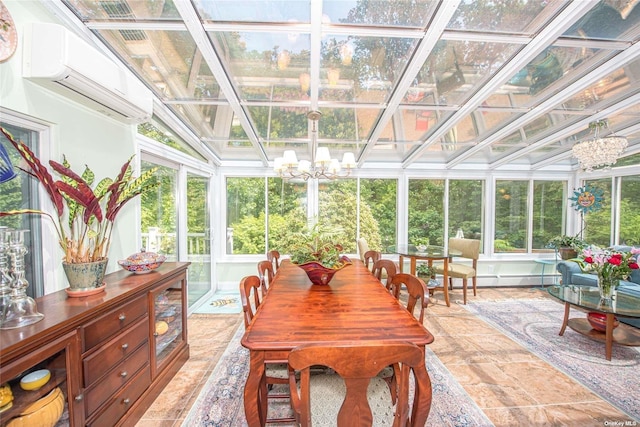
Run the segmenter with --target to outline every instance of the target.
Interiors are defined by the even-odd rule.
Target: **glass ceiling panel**
[[[278,141],[303,138],[308,140],[309,130],[307,115],[308,109],[301,107],[276,107],[249,107],[250,116],[258,135],[258,137],[266,143],[274,143]]]
[[[306,0],[280,0],[276,1],[254,0],[243,0],[240,2],[237,0],[192,0],[196,7],[199,14],[204,21],[256,22],[281,23],[308,23],[310,18],[310,1]]]
[[[431,0],[397,1],[393,2],[381,0],[358,1],[354,0],[324,0],[323,5],[323,13],[329,20],[323,18],[323,22],[335,24],[357,24],[382,26],[424,28],[425,24],[429,22],[430,18],[438,6],[439,1]]]
[[[99,35],[107,41],[138,75],[149,84],[158,97],[165,100],[202,100],[219,101],[225,99],[215,79],[190,34],[185,31],[140,30],[137,37],[132,39],[127,36],[128,32],[113,30],[100,30]]]
[[[565,36],[573,37],[581,39],[599,39],[629,41],[633,41],[638,34],[638,26],[640,23],[640,8],[636,8],[637,0],[603,0],[565,32]]]
[[[176,20],[181,18],[172,0],[159,1],[145,0],[62,0],[84,21],[100,21],[104,20],[123,21],[128,22],[132,21],[155,20]]]
[[[245,32],[222,32],[218,33],[208,33],[220,48],[219,52],[223,53],[223,59],[242,99],[247,100],[279,101],[308,99],[309,81],[308,75],[309,63],[310,38],[308,34],[295,34],[295,38],[292,34],[283,33]]]
[[[484,1],[462,0],[457,10],[448,25],[448,29],[487,32],[510,33],[533,35],[567,3],[563,0],[504,1]]]
[[[410,96],[405,97],[405,102],[425,104],[431,101],[436,105],[458,105],[468,98],[500,68],[520,49],[521,45],[467,41],[440,40],[437,44],[425,62],[413,83],[409,92]]]
[[[321,88],[319,99],[325,101],[338,101],[349,102],[354,101],[370,103],[382,103],[386,101],[405,68],[417,44],[417,39],[382,37],[365,37],[328,35],[322,40],[321,53]]]
[[[561,86],[565,86],[578,78],[586,72],[610,58],[617,52],[583,47],[564,47],[552,46],[542,52],[509,80],[507,84],[503,86],[503,90],[508,91],[512,90],[521,96],[513,97],[514,106],[527,106],[536,104],[543,98],[556,92]]]

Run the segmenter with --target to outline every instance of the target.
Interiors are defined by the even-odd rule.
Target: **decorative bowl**
[[[309,262],[297,265],[304,270],[313,285],[328,285],[332,279],[336,272],[347,266],[351,264],[348,258],[344,257],[342,260],[344,261],[343,265],[338,268],[329,268],[317,262]]]
[[[587,315],[587,319],[593,329],[602,332],[606,332],[606,314],[598,312],[589,312]],[[619,321],[614,317],[614,321],[613,326],[614,330],[619,324]]]
[[[30,391],[36,390],[40,388],[46,384],[49,380],[51,376],[50,370],[45,369],[34,371],[26,375],[21,379],[20,383],[20,387],[25,390]]]
[[[166,259],[166,257],[153,252],[147,252],[143,248],[140,252],[130,256],[125,260],[118,261],[118,263],[123,269],[136,274],[144,274],[152,271],[161,266]]]
[[[54,427],[64,412],[64,396],[60,388],[56,386],[50,393],[31,404],[24,409],[19,416],[9,421],[6,426],[9,427],[30,427],[34,426],[43,427]]]

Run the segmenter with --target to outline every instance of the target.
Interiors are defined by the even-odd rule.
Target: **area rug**
[[[564,314],[564,304],[547,299],[518,300],[472,302],[464,307],[542,359],[574,379],[635,420],[640,422],[640,382],[637,377],[640,370],[640,351],[636,348],[613,344],[612,361],[606,361],[604,350],[604,342],[591,339],[567,328],[563,336],[559,336]],[[569,318],[587,315],[572,308]]]
[[[239,293],[232,291],[227,292],[216,292],[212,297],[212,298],[200,306],[195,311],[195,313],[202,314],[231,314],[240,313],[242,310]]]
[[[241,427],[246,426],[243,404],[243,389],[248,372],[248,351],[240,345],[240,340],[245,329],[241,326],[232,339],[184,421],[181,426],[188,427],[198,426]],[[432,406],[426,426],[494,426],[478,407],[431,350],[427,349],[426,360],[429,373],[432,382],[433,396]],[[269,417],[290,414],[289,401],[285,399],[279,402],[269,399]],[[268,424],[273,426],[278,424]]]

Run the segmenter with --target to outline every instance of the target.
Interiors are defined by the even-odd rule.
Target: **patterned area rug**
[[[234,336],[183,423],[183,427],[204,426],[237,427],[246,426],[243,404],[243,388],[248,372],[248,351],[240,345],[240,340],[245,329],[241,326]],[[494,426],[492,424],[431,350],[427,349],[426,361],[433,388],[433,401],[427,424],[429,426]],[[269,417],[286,415],[290,410],[288,400],[279,401],[269,400]]]
[[[203,304],[195,310],[195,313],[202,314],[231,314],[240,313],[242,310],[239,293],[231,291],[229,292],[216,292],[210,300]]]
[[[564,304],[546,299],[533,299],[529,300],[518,300],[473,302],[463,307],[499,329],[506,335],[561,371],[573,378],[636,421],[640,421],[640,382],[638,376],[640,365],[640,351],[634,347],[629,347],[613,344],[612,361],[607,361],[604,354],[604,342],[591,339],[567,328],[563,336],[558,336],[564,315]],[[572,308],[569,318],[587,315]]]

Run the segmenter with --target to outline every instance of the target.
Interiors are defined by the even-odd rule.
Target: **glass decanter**
[[[9,245],[9,228],[5,226],[0,226],[0,325],[2,325],[5,316],[6,310],[10,302],[11,290],[10,286],[11,278],[9,274],[9,257],[8,253]]]
[[[11,230],[4,232],[9,234],[8,258],[9,258],[10,269],[9,273],[11,280],[10,284],[11,292],[10,300],[5,312],[0,329],[11,329],[26,326],[37,322],[43,319],[44,315],[38,312],[35,300],[26,294],[26,290],[29,284],[25,277],[24,258],[27,253],[27,249],[24,243],[24,236],[30,230]]]

